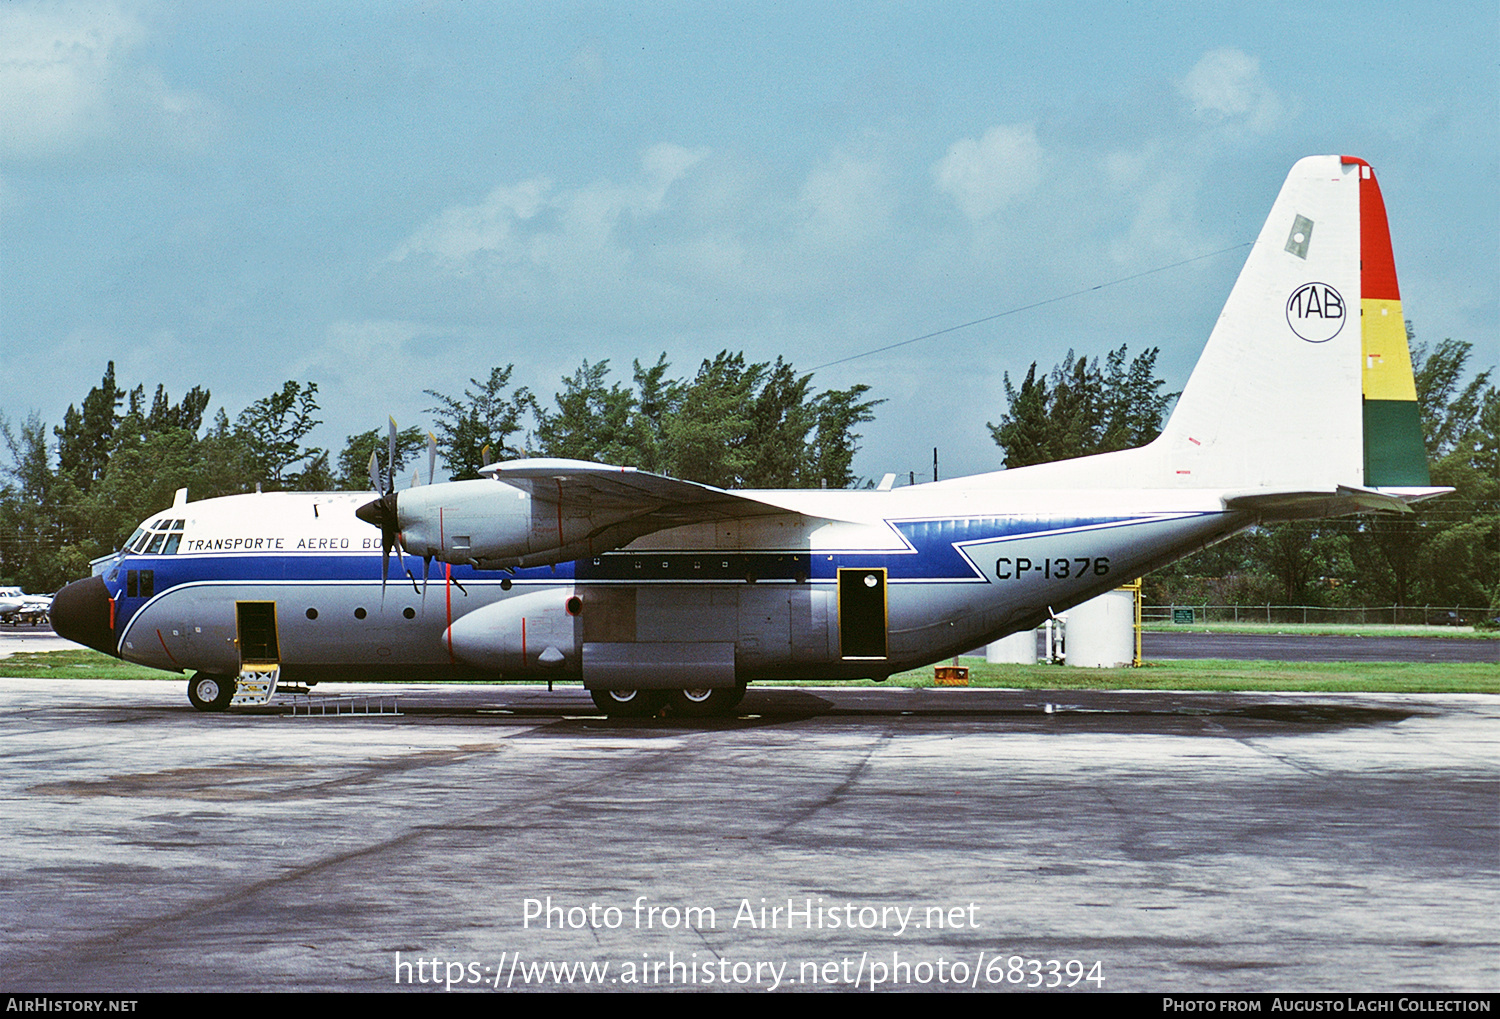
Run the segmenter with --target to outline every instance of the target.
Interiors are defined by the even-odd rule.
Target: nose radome
[[[97,575],[65,585],[54,597],[49,615],[56,633],[67,639],[110,655],[118,657],[110,610],[111,600],[103,579]]]

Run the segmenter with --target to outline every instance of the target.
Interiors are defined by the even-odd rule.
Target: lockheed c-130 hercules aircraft
[[[224,709],[254,669],[287,682],[525,678],[581,681],[609,714],[712,714],[733,710],[750,680],[884,678],[1037,625],[1049,616],[1259,522],[1380,511],[1411,512],[1410,503],[1449,491],[1430,484],[1383,199],[1369,164],[1353,157],[1316,156],[1294,165],[1161,436],[1140,448],[886,491],[729,491],[612,465],[538,458],[492,464],[481,479],[441,483],[378,494],[253,494],[177,504],[145,521],[104,573],[69,585],[55,597],[52,619],[60,635],[121,658],[165,670],[190,671],[189,698],[201,710]],[[387,578],[392,549],[403,565],[399,578]],[[420,582],[407,555],[423,560]]]

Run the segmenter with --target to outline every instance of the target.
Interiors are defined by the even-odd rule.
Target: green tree
[[[86,491],[103,473],[113,446],[114,430],[119,418],[119,407],[126,394],[116,385],[114,361],[110,361],[99,386],[93,387],[83,401],[81,412],[70,404],[64,416],[64,424],[54,430],[58,443],[59,473],[67,477],[82,491]]]
[[[671,468],[667,461],[664,436],[667,422],[672,413],[675,392],[679,384],[676,380],[668,379],[666,373],[670,366],[663,352],[651,367],[643,367],[639,360],[633,360],[633,377],[636,388],[636,414],[634,428],[634,439],[637,444],[638,460],[635,466],[654,473],[671,474]]]
[[[746,365],[743,355],[722,351],[714,359],[705,359],[693,379],[675,386],[672,414],[666,421],[663,438],[667,460],[673,475],[725,488],[738,487],[753,465],[753,452],[746,447],[746,438],[751,426],[751,406],[765,374],[765,364]]]
[[[563,390],[554,397],[555,411],[539,407],[536,412],[537,424],[533,437],[539,455],[639,467],[649,429],[634,393],[617,383],[606,384],[610,361],[604,360],[592,365],[586,359],[572,376],[562,378]]]
[[[486,382],[470,378],[472,388],[466,389],[462,401],[431,390],[423,391],[439,402],[427,411],[436,415],[436,432],[439,450],[453,480],[479,478],[479,469],[486,464],[486,448],[490,462],[524,455],[521,448],[510,443],[510,437],[521,430],[521,419],[537,405],[528,388],[522,387],[507,395],[514,364],[493,368]]]
[[[1485,368],[1464,383],[1473,344],[1446,338],[1430,351],[1425,344],[1416,340],[1413,326],[1408,322],[1406,328],[1414,372],[1414,377],[1424,430],[1424,440],[1430,462],[1441,460],[1471,438],[1475,429],[1482,426],[1482,405],[1495,367]]]
[[[348,491],[362,491],[369,489],[369,464],[372,453],[378,454],[382,488],[388,471],[389,432],[378,429],[373,429],[347,437],[345,447],[338,457],[338,468],[333,487]],[[406,467],[415,462],[420,470],[425,467],[425,453],[428,442],[427,435],[420,427],[412,426],[398,431],[394,475],[397,487],[401,487]],[[428,480],[424,475],[419,478],[425,484]]]
[[[1454,493],[1417,505],[1414,515],[1374,515],[1360,520],[1349,547],[1357,578],[1369,603],[1489,605],[1500,564],[1500,480],[1486,453],[1495,445],[1493,366],[1470,375],[1471,343],[1446,339],[1433,348],[1417,341],[1410,322],[1406,326],[1433,485],[1454,487]]]
[[[989,423],[992,438],[1005,452],[1004,464],[1007,469],[1144,445],[1159,434],[1167,407],[1177,394],[1163,393],[1164,381],[1156,376],[1155,364],[1160,348],[1145,350],[1126,364],[1127,345],[1107,353],[1104,367],[1071,351],[1045,376],[1038,376],[1036,361],[1031,364],[1019,388],[1013,384],[1007,372],[1003,377],[1008,407],[999,424]]]
[[[852,471],[853,458],[858,449],[858,440],[862,436],[853,428],[874,420],[874,408],[885,401],[860,399],[869,391],[869,386],[858,384],[845,390],[829,390],[818,395],[813,402],[816,431],[809,457],[809,467],[798,480],[806,487],[825,486],[836,489],[853,487],[857,480]]]
[[[854,482],[851,467],[860,436],[854,428],[873,419],[873,408],[882,401],[862,399],[868,386],[813,394],[810,374],[800,374],[782,357],[773,362],[747,362],[744,354],[725,351],[702,362],[692,379],[672,378],[665,353],[649,366],[633,361],[634,390],[609,380],[608,362],[584,365],[564,381],[553,410],[538,410],[538,426],[532,436],[539,454],[612,463],[724,487],[747,488],[846,487]]]
[[[314,416],[318,410],[316,382],[304,385],[288,380],[281,390],[257,401],[241,412],[236,421],[234,435],[245,447],[254,480],[271,489],[305,490],[331,485],[326,451],[316,447],[304,447],[303,440],[321,421]]]
[[[59,495],[76,504],[79,495],[71,480],[55,475],[48,446],[48,429],[35,412],[16,430],[9,420],[0,415],[0,430],[11,462],[3,468],[4,483],[0,485],[0,577],[31,591],[52,590],[61,583],[53,583],[69,538],[54,504]]]

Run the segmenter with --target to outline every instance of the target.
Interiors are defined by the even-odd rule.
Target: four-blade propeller
[[[395,548],[401,570],[410,579],[417,590],[415,577],[406,569],[400,535],[397,494],[395,490],[395,475],[397,444],[397,425],[394,418],[389,418],[388,453],[384,480],[381,476],[378,452],[372,452],[369,464],[369,475],[372,489],[380,494],[378,498],[358,508],[355,513],[359,519],[380,529],[382,549],[382,602],[388,575],[390,551]],[[435,468],[436,448],[435,436],[429,434],[429,467],[428,484],[432,483]]]

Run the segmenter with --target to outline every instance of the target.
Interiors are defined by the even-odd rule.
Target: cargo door
[[[242,666],[261,665],[275,665],[279,663],[279,646],[276,617],[276,603],[271,601],[236,602],[238,643]]]
[[[838,609],[841,656],[845,660],[884,660],[887,656],[887,620],[886,569],[842,569],[838,569]]]

